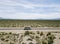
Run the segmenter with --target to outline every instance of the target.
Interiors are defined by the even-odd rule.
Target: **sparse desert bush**
[[[15,44],[12,42],[10,42],[10,44]]]
[[[5,42],[8,42],[10,40],[6,39],[5,38]]]
[[[42,43],[43,44],[48,44],[48,41],[47,40],[43,40]]]
[[[6,38],[1,38],[1,41],[4,41],[5,39]]]
[[[27,36],[25,35],[29,35],[29,31],[25,31],[24,35]]]
[[[39,30],[38,32],[37,30],[37,34],[40,34]]]
[[[17,41],[18,38],[17,38],[17,35],[13,35],[17,33],[12,33],[12,32],[11,33],[9,32],[9,33],[6,33],[6,32],[0,32],[2,34],[0,35],[0,40],[1,42],[0,43],[2,43],[3,42],[3,44],[15,44]],[[13,41],[14,43],[12,43]],[[11,42],[11,43],[8,43]],[[9,33],[10,33],[10,34]]]
[[[28,32],[31,34],[33,34],[33,32]]]
[[[54,35],[49,32],[47,35],[48,35],[48,44],[53,44],[55,37]]]
[[[36,38],[39,38],[39,36],[36,36]]]
[[[58,20],[0,20],[0,27],[23,27],[27,26],[34,27],[60,27],[60,21]]]
[[[41,31],[40,36],[44,35],[43,31],[42,33]]]
[[[29,42],[29,44],[35,44],[36,41],[36,44],[53,44],[54,43],[54,39],[57,39],[55,36],[57,36],[57,35],[55,35],[56,33],[55,33],[56,31],[55,32],[52,31],[52,32],[49,31],[49,32],[45,32],[45,31],[39,31],[39,33],[37,34],[38,31],[25,31],[25,33],[23,32],[22,33],[19,33],[17,34],[17,33],[8,32],[7,34],[6,32],[0,32],[0,40],[2,44],[27,44],[27,42]],[[60,33],[59,32],[57,32],[59,37],[60,36]],[[30,33],[30,32],[33,32],[33,33]],[[33,33],[36,33],[33,35]],[[58,40],[60,39],[60,37],[59,38]],[[26,36],[27,34],[28,36]],[[18,38],[17,36],[19,36]],[[10,34],[9,33],[10,33]],[[25,35],[25,36],[24,35]]]
[[[51,32],[48,32],[46,36],[52,35],[51,34]]]
[[[23,42],[22,44],[27,44]]]
[[[33,44],[31,41],[29,44]]]
[[[60,37],[59,38],[60,40]]]

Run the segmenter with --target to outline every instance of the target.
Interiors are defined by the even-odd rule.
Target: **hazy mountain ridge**
[[[60,18],[50,19],[42,19],[44,18],[36,19],[16,19],[6,18],[0,17],[0,20],[60,20]]]

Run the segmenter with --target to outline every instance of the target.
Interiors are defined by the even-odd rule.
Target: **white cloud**
[[[56,4],[35,4],[29,3],[25,1],[26,2],[23,1],[19,3],[15,1],[9,0],[1,0],[3,1],[0,0],[0,4],[6,5],[9,6],[21,6],[26,8],[30,8],[41,7],[60,7],[60,5]]]
[[[0,0],[0,4],[2,5],[14,7],[21,6],[27,8],[33,8],[31,4],[25,3],[27,4],[22,3],[12,2],[14,1],[8,0],[3,0],[5,1],[1,0],[3,1]]]
[[[49,14],[44,14],[44,12],[45,10],[40,10],[40,11],[37,10],[37,8],[34,7],[51,7],[51,8],[53,7],[56,8],[57,11],[57,8],[59,8],[58,11],[60,11],[60,5],[57,5],[57,4],[49,4],[49,5],[48,4],[32,4],[33,3],[25,2],[21,0],[22,2],[20,2],[18,3],[18,2],[16,2],[17,0],[16,1],[14,0],[13,2],[12,0],[0,0],[0,17],[3,17],[3,18],[12,18],[15,19],[16,18],[16,19],[38,19],[38,18],[43,18],[43,19],[53,19],[53,18],[60,18],[60,13],[57,13],[55,12],[55,13],[52,13],[51,14],[49,13]],[[39,12],[42,11],[43,13],[29,13],[27,12],[27,13],[23,13],[23,12],[22,13],[19,11],[16,10],[15,7],[19,7],[20,6],[24,7],[24,8],[29,8],[33,11],[35,10],[35,12]],[[9,12],[11,12],[9,13]],[[33,9],[34,9],[34,10]],[[36,9],[36,10],[35,10]],[[24,10],[23,10],[24,11]],[[36,11],[37,10],[37,11]],[[47,12],[46,12],[47,13]]]
[[[47,14],[41,14],[29,13],[17,13],[9,14],[5,15],[4,12],[1,16],[0,14],[1,17],[6,18],[19,19],[41,19],[39,18],[44,19],[49,19],[60,18],[60,14],[59,16],[60,13]]]

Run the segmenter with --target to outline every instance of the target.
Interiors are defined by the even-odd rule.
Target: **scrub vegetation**
[[[15,33],[11,32],[0,32],[0,44],[60,44],[60,32],[55,33],[57,32],[55,31],[56,32],[52,31],[45,31],[47,32],[43,31],[29,31],[25,30],[27,31],[17,33],[13,32]]]
[[[0,20],[0,27],[23,27],[27,26],[34,27],[60,27],[60,21],[58,20]]]

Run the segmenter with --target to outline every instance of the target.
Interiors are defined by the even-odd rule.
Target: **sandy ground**
[[[27,30],[0,30],[0,32],[9,32],[20,33],[27,31]],[[53,31],[54,32],[60,32],[60,30],[28,30],[29,31],[38,31],[49,32]]]
[[[6,32],[19,33],[24,33],[24,32],[28,30],[24,30],[23,29],[25,28],[0,28],[0,32]],[[29,30],[27,31],[33,31],[33,32],[40,31],[47,32],[60,32],[60,29],[60,28],[30,28],[33,30]],[[60,38],[59,40],[60,34],[60,33],[59,34],[57,33],[56,35],[56,39],[55,39],[53,44],[60,44]],[[34,29],[35,29],[36,30],[34,30]]]

